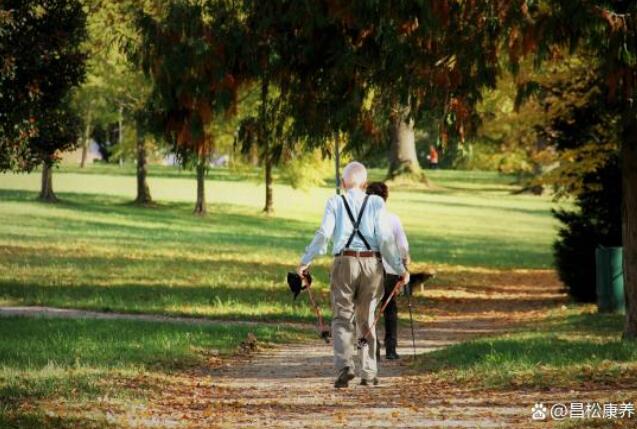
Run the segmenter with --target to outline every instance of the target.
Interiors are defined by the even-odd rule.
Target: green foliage
[[[587,174],[583,181],[587,189],[578,195],[576,203],[577,211],[555,211],[554,216],[564,224],[559,232],[559,237],[554,246],[555,262],[560,278],[568,288],[571,296],[579,302],[596,302],[595,249],[599,246],[622,246],[621,220],[622,191],[621,175],[618,157],[614,155],[607,164],[595,172]]]
[[[324,157],[320,150],[316,149],[305,154],[301,154],[293,157],[282,166],[281,173],[282,177],[295,189],[309,190],[310,188],[318,186],[324,186],[327,178],[335,176],[335,168],[334,161]]]
[[[608,88],[601,76],[596,63],[589,58],[582,57],[573,59],[557,69],[557,73],[549,79],[538,81],[534,102],[546,113],[543,121],[534,126],[538,139],[556,149],[555,165],[535,180],[539,183],[552,186],[557,196],[576,195],[587,191],[596,183],[583,180],[588,175],[604,167],[615,154],[620,144],[620,111],[608,101],[604,94],[608,92]]]
[[[507,150],[503,150],[492,142],[481,140],[472,140],[468,145],[468,153],[457,161],[454,167],[461,169],[484,171],[497,171],[504,174],[513,174],[518,175],[531,173],[532,167],[526,152],[522,148],[514,147]]]
[[[135,119],[143,110],[150,91],[150,84],[141,71],[137,70],[128,60],[123,48],[134,41],[134,16],[126,2],[96,2],[84,0],[90,12],[88,16],[88,38],[85,44],[89,54],[86,81],[74,93],[74,101],[83,118],[84,126],[88,128],[90,135],[96,126],[106,127],[119,120],[120,108],[127,119]]]
[[[498,79],[496,88],[484,91],[482,100],[475,109],[481,118],[481,124],[477,131],[477,138],[473,142],[473,158],[466,160],[468,167],[494,169],[503,172],[517,174],[521,176],[532,177],[540,174],[555,161],[554,150],[539,139],[536,128],[547,121],[547,113],[535,98],[530,99],[520,105],[516,97],[520,95],[519,86],[528,86],[521,83],[526,80],[551,80],[556,78],[559,70],[565,68],[571,59],[557,64],[550,64],[541,69],[533,69],[530,63],[526,62],[521,65],[516,78],[507,73]]]
[[[77,139],[77,118],[69,106],[69,91],[83,80],[85,56],[80,46],[86,36],[86,17],[78,0],[42,0],[33,2],[15,1],[4,1],[0,6],[0,18],[3,23],[0,38],[0,170],[28,171],[44,160],[51,163],[57,152],[73,147]]]

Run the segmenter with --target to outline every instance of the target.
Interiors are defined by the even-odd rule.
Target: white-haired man
[[[369,329],[374,319],[375,310],[384,292],[383,284],[384,274],[382,258],[399,274],[404,283],[409,282],[409,274],[404,266],[385,212],[385,203],[381,197],[374,195],[366,195],[367,171],[361,163],[353,162],[344,167],[342,178],[343,195],[331,197],[327,202],[322,224],[307,249],[298,268],[298,274],[303,275],[315,257],[326,253],[328,242],[332,240],[334,260],[330,274],[330,297],[333,316],[332,331],[335,364],[338,374],[335,384],[336,388],[347,387],[349,382],[355,375],[353,336],[355,319],[357,338],[367,333],[366,344],[359,350],[361,385],[377,384],[376,339],[375,329]]]

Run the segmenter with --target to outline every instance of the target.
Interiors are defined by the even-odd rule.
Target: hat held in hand
[[[287,277],[287,281],[288,285],[294,296],[295,300],[301,291],[307,288],[307,285],[304,285],[302,277],[298,273],[292,272],[288,272]],[[312,278],[309,272],[308,272],[305,277],[308,285],[311,285],[312,281]]]

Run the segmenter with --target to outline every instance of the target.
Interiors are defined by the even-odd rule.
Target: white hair
[[[367,181],[367,171],[364,165],[359,162],[353,161],[346,165],[343,171],[343,176],[344,187],[348,189],[356,187],[362,187]]]

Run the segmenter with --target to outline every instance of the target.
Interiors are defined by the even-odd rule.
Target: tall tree
[[[232,114],[236,105],[237,90],[242,78],[242,37],[244,33],[238,18],[238,10],[229,2],[222,1],[192,2],[183,0],[170,2],[158,18],[140,11],[137,22],[141,38],[136,54],[137,60],[146,74],[151,78],[153,85],[152,94],[153,102],[157,107],[155,119],[184,161],[196,163],[197,176],[197,198],[194,212],[201,215],[206,214],[205,189],[205,176],[214,142],[214,137],[211,132],[211,124],[216,114]]]
[[[0,4],[0,99],[0,170],[30,171],[40,163],[43,167],[41,199],[45,201],[55,201],[51,175],[59,152],[76,146],[79,130],[79,120],[70,106],[69,92],[83,80],[85,67],[85,55],[80,47],[86,36],[86,17],[78,0],[41,0],[29,2],[8,0]]]
[[[86,45],[90,56],[87,67],[88,71],[86,81],[76,93],[76,102],[83,112],[85,133],[83,150],[85,152],[95,126],[106,126],[117,122],[120,155],[123,150],[121,139],[123,135],[122,125],[124,121],[134,123],[135,145],[135,155],[137,163],[137,195],[134,203],[143,206],[151,205],[152,199],[146,177],[147,173],[146,167],[147,149],[146,139],[148,122],[145,114],[150,90],[150,82],[138,68],[128,60],[127,54],[131,47],[140,42],[135,33],[135,10],[142,8],[150,13],[158,8],[158,0],[132,1],[134,0],[112,1],[82,0],[89,13],[88,25],[89,35]]]
[[[264,167],[265,191],[265,201],[264,212],[272,213],[274,209],[273,192],[273,166],[279,162],[285,146],[291,143],[289,122],[290,118],[286,111],[286,100],[285,93],[289,72],[286,60],[289,48],[290,20],[285,5],[278,2],[258,2],[251,0],[245,0],[242,6],[246,16],[245,25],[247,32],[244,42],[249,78],[259,90],[258,112],[244,119],[241,123],[237,137],[244,154],[250,154],[256,146],[260,151]]]
[[[624,259],[624,280],[627,308],[624,332],[626,338],[637,339],[637,104],[635,100],[637,96],[637,2],[630,0],[603,1],[599,0],[553,0],[541,5],[524,1],[524,19],[510,28],[510,45],[514,58],[529,53],[535,53],[537,60],[545,59],[558,46],[569,48],[579,46],[597,57],[600,67],[600,74],[609,87],[608,95],[609,101],[614,103],[621,112],[621,145],[620,154],[622,162],[623,206],[622,214]]]

